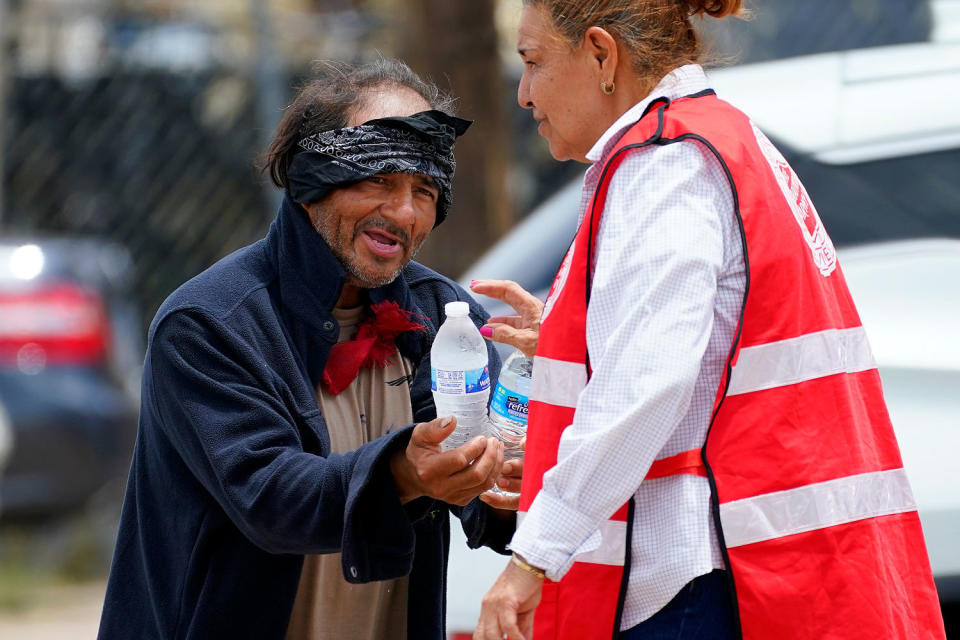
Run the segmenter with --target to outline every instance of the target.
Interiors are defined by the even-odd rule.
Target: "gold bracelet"
[[[511,557],[511,562],[523,570],[531,574],[540,579],[545,579],[545,572],[529,564],[514,553]]]

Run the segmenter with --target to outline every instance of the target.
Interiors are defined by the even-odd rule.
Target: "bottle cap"
[[[445,304],[445,312],[447,316],[464,317],[469,314],[469,306],[467,302],[461,301],[453,301]]]

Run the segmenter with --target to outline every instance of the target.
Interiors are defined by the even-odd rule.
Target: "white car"
[[[744,110],[775,142],[800,175],[838,249],[839,260],[871,342],[904,461],[917,500],[927,546],[949,629],[960,602],[960,480],[955,471],[960,442],[960,107],[960,44],[924,43],[808,56],[713,71],[708,74],[719,96]],[[574,233],[580,184],[570,184],[553,196],[486,253],[460,279],[510,278],[543,297]],[[488,550],[468,550],[460,532],[453,531],[448,580],[448,629],[452,637],[474,628],[482,596],[505,565],[507,559]],[[493,314],[504,311],[495,300],[480,299]]]

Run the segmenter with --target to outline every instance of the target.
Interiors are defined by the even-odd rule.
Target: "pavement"
[[[15,611],[0,610],[0,638],[7,640],[71,640],[96,638],[105,590],[105,581],[50,587],[24,607]]]

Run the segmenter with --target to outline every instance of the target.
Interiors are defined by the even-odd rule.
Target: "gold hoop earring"
[[[606,95],[612,95],[615,90],[615,83],[611,82],[608,86],[606,82],[601,82],[600,84],[602,92]]]

